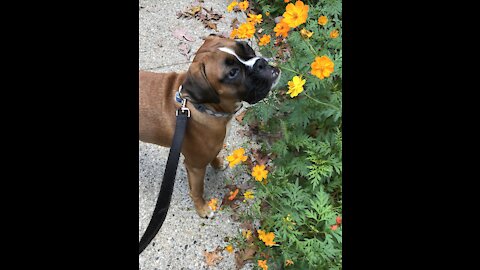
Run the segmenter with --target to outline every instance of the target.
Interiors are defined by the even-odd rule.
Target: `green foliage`
[[[274,46],[262,47],[262,55],[275,56],[279,53],[279,47],[288,49],[287,57],[276,57],[277,61],[282,73],[277,89],[269,98],[250,108],[244,119],[249,125],[257,127],[263,134],[268,134],[265,139],[260,139],[261,149],[271,154],[273,165],[267,179],[267,183],[256,182],[255,202],[252,207],[255,218],[261,221],[261,229],[275,233],[275,241],[279,245],[272,247],[261,246],[256,259],[266,259],[259,254],[267,254],[269,269],[285,269],[285,260],[291,260],[295,263],[286,269],[342,269],[342,226],[332,227],[342,212],[342,38],[342,5],[340,0],[303,1],[310,6],[307,22],[290,31],[288,37]],[[270,12],[270,19],[283,15],[287,4],[282,0],[255,0],[252,4],[263,13]],[[322,80],[311,74],[311,63],[318,57],[327,55],[334,64],[334,72]],[[301,76],[306,80],[303,92],[293,98],[286,94],[288,87],[287,83],[295,76]],[[275,24],[264,17],[264,33],[271,34],[274,38],[273,28]],[[304,28],[313,32],[313,36],[307,39],[299,33]],[[316,22],[320,16],[327,16],[328,22],[323,27]],[[334,30],[338,30],[340,34],[337,38],[331,38],[330,33]]]

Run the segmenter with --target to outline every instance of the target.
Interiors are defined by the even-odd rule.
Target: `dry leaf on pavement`
[[[222,248],[218,247],[213,251],[211,252],[206,251],[206,250],[204,251],[205,261],[208,266],[213,266],[217,264],[224,258],[218,254],[222,251]]]

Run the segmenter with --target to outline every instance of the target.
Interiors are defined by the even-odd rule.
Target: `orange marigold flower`
[[[265,233],[265,231],[261,230],[257,230],[259,236],[258,238],[264,242],[266,246],[272,246],[276,244],[276,242],[273,242],[275,235],[273,232]]]
[[[236,38],[238,33],[238,29],[233,29],[231,33],[230,34],[230,39],[235,39]]]
[[[327,24],[328,20],[326,16],[320,16],[318,19],[318,24],[323,26]]]
[[[310,38],[313,34],[314,33],[304,28],[300,31],[301,36],[304,38]]]
[[[333,30],[330,34],[330,38],[334,39],[338,37],[339,35],[339,31],[337,30]]]
[[[284,0],[284,3],[289,3],[291,1],[289,0]]]
[[[314,62],[311,65],[312,70],[311,73],[321,79],[324,79],[325,77],[329,77],[330,75],[334,70],[334,63],[325,55],[321,57],[316,57]]]
[[[251,23],[246,22],[246,23],[241,24],[238,29],[237,36],[241,39],[245,39],[253,37],[253,36],[255,32],[255,28],[253,24]]]
[[[290,94],[291,98],[298,96],[299,93],[303,92],[304,89],[303,86],[305,84],[306,80],[301,78],[303,77],[301,76],[294,76],[291,81],[288,82],[289,89],[286,94]]]
[[[239,191],[238,187],[235,191],[230,191],[230,197],[229,195],[228,200],[232,201],[237,195]]]
[[[292,260],[288,260],[288,258],[285,262],[285,266],[293,265],[294,264]]]
[[[234,7],[238,5],[238,2],[237,1],[233,1],[230,5],[227,6],[227,11],[230,12],[232,11]]]
[[[232,155],[231,155],[226,158],[229,163],[230,168],[234,167],[237,164],[241,162],[243,162],[247,160],[247,156],[244,156],[245,150],[242,148],[240,148],[233,151]]]
[[[267,260],[258,260],[258,266],[260,267],[264,270],[268,270]]]
[[[225,249],[227,252],[232,253],[234,249],[232,245],[231,244],[227,246],[226,245]]]
[[[252,23],[254,25],[258,23],[262,23],[263,19],[262,18],[262,14],[257,15],[253,14],[248,14],[247,22]]]
[[[258,45],[260,46],[264,46],[270,43],[271,39],[271,36],[269,35],[263,35],[260,39],[260,41]]]
[[[306,22],[308,15],[309,6],[304,4],[302,1],[297,1],[294,6],[292,3],[291,3],[286,6],[286,10],[283,15],[285,23],[287,23],[289,27],[294,28]]]
[[[211,211],[216,211],[217,207],[218,200],[214,198],[213,198],[208,202],[208,206],[213,210]]]
[[[245,1],[238,3],[238,6],[240,10],[244,11],[248,8],[249,4],[248,1]]]
[[[335,231],[338,227],[338,225],[332,225],[331,228],[331,230]]]
[[[275,26],[274,31],[276,33],[276,37],[280,36],[280,35],[284,37],[285,39],[288,35],[288,31],[289,33],[290,28],[287,23],[284,22],[284,20],[282,20]]]
[[[267,178],[268,170],[265,170],[265,165],[255,165],[257,166],[253,167],[252,174],[253,177],[254,175],[255,180],[260,181]]]

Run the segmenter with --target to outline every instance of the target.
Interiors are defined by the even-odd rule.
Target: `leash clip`
[[[182,114],[185,114],[185,112],[187,113],[187,117],[188,119],[191,115],[191,114],[190,110],[186,107],[186,104],[187,100],[186,99],[182,99],[182,107],[178,110],[176,112],[176,116],[178,116],[178,112],[181,111]]]

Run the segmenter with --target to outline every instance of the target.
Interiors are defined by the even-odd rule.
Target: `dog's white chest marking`
[[[241,63],[250,68],[254,68],[253,67],[257,60],[261,59],[261,57],[256,57],[252,58],[247,61],[245,61],[238,56],[232,49],[226,47],[222,47],[218,49],[220,50],[227,53],[232,55],[236,57]]]

